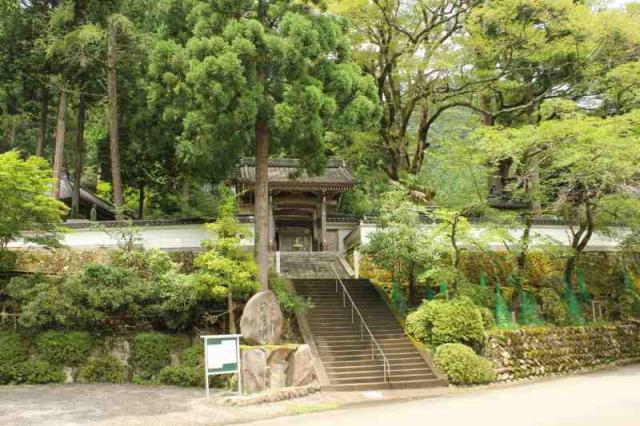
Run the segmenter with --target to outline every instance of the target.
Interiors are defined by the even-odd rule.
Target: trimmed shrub
[[[481,384],[493,382],[497,377],[493,364],[488,360],[481,357],[474,352],[472,348],[462,344],[453,343],[439,346],[435,351],[434,360],[436,364],[448,377],[452,384]]]
[[[204,350],[203,345],[196,345],[184,349],[181,354],[180,358],[180,362],[181,366],[198,367],[204,367]]]
[[[13,378],[12,382],[18,384],[36,384],[59,383],[63,383],[66,377],[59,366],[55,366],[45,361],[37,360],[30,360],[19,364],[12,369]]]
[[[180,365],[182,366],[167,366],[162,369],[159,374],[158,377],[159,382],[166,385],[171,385],[185,387],[199,387],[204,386],[204,369],[200,366],[193,367],[193,366]]]
[[[150,380],[156,377],[164,367],[171,363],[171,350],[172,340],[170,336],[161,333],[149,332],[137,334],[133,339],[132,352],[131,356],[133,365],[139,379],[146,380]]]
[[[548,288],[543,288],[538,293],[538,297],[540,301],[540,313],[544,321],[558,325],[566,324],[568,320],[568,311],[566,303],[555,290]]]
[[[126,380],[126,366],[120,362],[120,360],[114,356],[110,355],[108,355],[101,357],[93,357],[89,359],[79,372],[79,378],[83,381],[90,383],[124,383]]]
[[[437,346],[447,343],[462,343],[472,347],[477,350],[481,349],[484,343],[484,333],[483,318],[479,309],[466,297],[460,297],[451,301],[437,300],[423,302],[421,306],[407,317],[406,328],[411,335],[433,346]]]
[[[36,347],[41,358],[54,365],[78,365],[83,363],[87,358],[91,349],[92,341],[90,334],[86,332],[68,332],[48,331],[38,335],[36,339]]]
[[[27,360],[28,352],[28,348],[20,336],[14,332],[4,332],[0,334],[0,384],[7,384],[13,382],[13,369],[15,368],[21,363]]]

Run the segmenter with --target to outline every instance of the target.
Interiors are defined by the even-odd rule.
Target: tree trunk
[[[37,143],[35,156],[43,157],[46,144],[47,132],[48,119],[49,111],[49,102],[50,98],[48,89],[43,89],[43,94],[42,94],[40,115],[38,127]]]
[[[112,23],[109,27],[107,68],[108,72],[107,84],[108,88],[108,123],[110,139],[110,146],[111,168],[113,195],[114,202],[117,210],[117,217],[122,218],[123,194],[121,175],[120,154],[118,127],[117,79],[117,27]]]
[[[413,306],[417,305],[416,282],[415,266],[413,262],[411,262],[409,267],[408,288],[408,294],[409,306]]]
[[[82,178],[84,163],[84,136],[86,117],[86,97],[84,94],[80,94],[78,108],[78,112],[76,133],[75,154],[74,181],[72,198],[71,215],[72,218],[80,218],[80,191],[82,183]]]
[[[575,255],[571,255],[567,260],[565,267],[564,275],[564,279],[569,288],[572,288],[573,284],[573,275],[575,267],[577,260],[577,256]]]
[[[66,126],[66,119],[67,97],[66,91],[62,90],[60,94],[58,114],[57,123],[55,143],[54,161],[53,168],[55,182],[54,191],[54,198],[59,199],[60,197],[61,181],[63,174],[63,156]]]
[[[235,316],[235,305],[233,300],[233,296],[231,291],[228,291],[228,298],[227,296],[228,304],[229,329],[229,334],[237,334],[237,330]]]
[[[138,219],[140,220],[144,219],[145,196],[145,186],[144,181],[141,181],[139,185],[139,191],[138,212]]]
[[[268,150],[269,143],[268,124],[259,120],[256,124],[256,174],[255,197],[255,249],[258,268],[258,280],[261,286],[262,290],[268,290],[268,218]]]

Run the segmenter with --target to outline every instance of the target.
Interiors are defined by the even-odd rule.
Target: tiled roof
[[[301,162],[296,159],[270,159],[268,173],[269,185],[270,189],[275,189],[293,191],[320,190],[332,192],[343,192],[353,190],[356,182],[344,161],[339,159],[329,159],[323,173],[319,175],[309,174],[302,166]],[[255,183],[255,159],[244,158],[236,168],[235,180],[245,187],[253,187]]]

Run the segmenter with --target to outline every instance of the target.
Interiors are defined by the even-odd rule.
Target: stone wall
[[[241,346],[242,358],[242,375],[244,391],[248,393],[253,393],[290,387],[300,387],[315,384],[317,380],[312,353],[308,345],[300,345],[291,344],[278,346],[269,345],[261,346]]]
[[[496,366],[498,377],[497,381],[507,381],[584,370],[619,361],[631,361],[640,360],[640,325],[606,325],[604,326],[584,327],[530,328],[510,331],[504,330],[493,332],[488,337],[487,354]]]

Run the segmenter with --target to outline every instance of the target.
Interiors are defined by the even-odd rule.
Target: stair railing
[[[349,300],[351,312],[351,322],[354,323],[357,315],[360,322],[360,328],[361,340],[365,341],[365,331],[368,333],[371,344],[371,358],[375,360],[376,358],[375,354],[377,349],[382,359],[383,365],[384,383],[389,382],[390,372],[391,374],[390,364],[387,358],[377,340],[374,336],[343,282],[336,270],[333,264],[331,264],[331,268],[335,276],[335,290],[337,295],[339,290],[342,290],[343,307],[347,307],[345,303]]]

